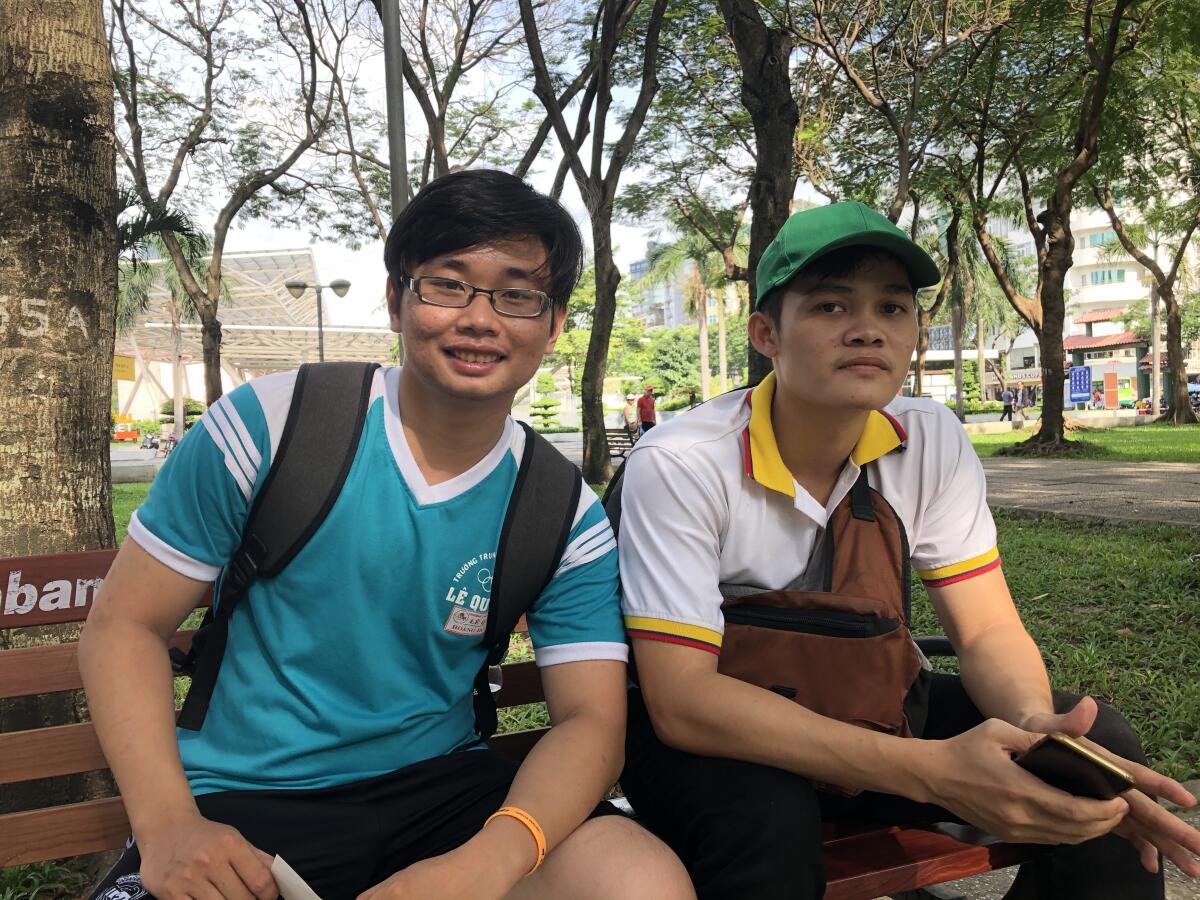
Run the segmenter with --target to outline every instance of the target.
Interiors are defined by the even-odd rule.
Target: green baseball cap
[[[799,212],[790,216],[763,254],[756,269],[756,309],[771,291],[787,283],[806,266],[832,251],[851,246],[878,248],[892,254],[905,266],[914,288],[931,287],[942,279],[935,261],[899,227],[864,204],[854,201],[844,201]]]

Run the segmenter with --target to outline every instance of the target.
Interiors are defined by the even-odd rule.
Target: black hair
[[[540,239],[547,253],[544,269],[549,273],[549,293],[555,305],[566,305],[582,273],[582,238],[574,220],[558,201],[541,194],[517,177],[499,170],[477,169],[447,174],[427,184],[402,211],[390,229],[384,249],[384,264],[398,290],[402,272],[410,273],[416,265],[440,255],[490,242],[530,236]]]
[[[867,245],[851,245],[834,250],[818,258],[798,271],[788,282],[772,290],[756,308],[779,326],[780,316],[782,298],[787,285],[801,274],[822,281],[849,277],[858,273],[868,262],[878,260],[891,260],[901,265],[907,273],[908,269],[898,257],[884,249]]]

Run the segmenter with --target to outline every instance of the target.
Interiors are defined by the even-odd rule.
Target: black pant
[[[520,764],[493,750],[466,750],[420,762],[392,773],[356,783],[309,791],[258,790],[209,793],[196,798],[200,813],[208,820],[231,825],[256,847],[289,863],[324,900],[350,899],[417,861],[446,853],[464,843],[481,829],[487,817],[501,807]],[[154,900],[141,888],[139,849],[131,840],[124,854],[90,896],[92,900]],[[602,801],[590,816],[621,814],[610,804]]]
[[[1013,406],[1010,404],[1005,404],[999,421],[1004,421],[1006,416],[1010,422],[1013,420]]]
[[[638,690],[630,691],[626,767],[620,783],[641,821],[663,838],[682,859],[694,882],[700,900],[804,900],[823,896],[825,883],[821,821],[915,824],[957,820],[943,809],[896,796],[867,792],[849,799],[817,791],[809,779],[775,768],[729,759],[701,757],[667,747],[655,735]],[[1062,846],[1022,866],[1009,898],[1057,900],[1155,900],[1164,896],[1162,876],[1144,872],[1132,844],[1111,835],[1076,846]],[[955,676],[934,675],[925,738],[945,740],[984,721]],[[1136,735],[1118,713],[1104,705],[1088,737],[1124,758],[1146,762]],[[1059,713],[1072,707],[1079,697],[1055,693],[1055,705]]]

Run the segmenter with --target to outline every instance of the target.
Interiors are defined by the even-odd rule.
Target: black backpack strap
[[[875,521],[875,515],[871,498],[871,490],[868,477],[867,466],[864,465],[850,491],[852,515],[856,519],[863,521]]]
[[[247,519],[240,546],[224,572],[219,597],[193,641],[193,650],[184,658],[175,657],[177,670],[194,674],[192,684],[178,720],[179,727],[198,731],[205,719],[227,643],[229,620],[241,599],[255,580],[277,576],[294,558],[323,523],[341,491],[356,454],[367,413],[376,364],[337,362],[302,365],[298,372],[291,403],[278,450]]]
[[[484,638],[488,656],[476,677],[473,691],[477,734],[486,741],[496,730],[496,712],[489,670],[504,661],[512,630],[550,582],[559,565],[567,543],[582,489],[581,472],[544,438],[524,423],[519,423],[525,432],[525,446],[510,498],[499,540]]]
[[[614,538],[619,537],[619,530],[621,515],[621,502],[624,470],[628,461],[628,457],[621,464],[607,486],[602,501],[604,507],[614,534]]]

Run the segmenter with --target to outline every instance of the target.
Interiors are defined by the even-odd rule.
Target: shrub
[[[555,418],[561,402],[552,398],[544,397],[535,401],[531,405],[530,415],[535,418],[534,428],[542,432],[551,427],[558,426],[560,422]]]

